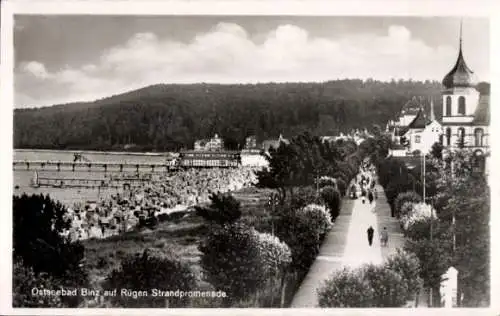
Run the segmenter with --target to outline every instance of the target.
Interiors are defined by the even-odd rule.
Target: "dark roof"
[[[261,145],[261,148],[267,151],[268,149],[269,151],[270,147],[274,147],[276,149],[280,146],[280,142],[282,142],[286,144],[289,144],[289,140],[282,138],[280,139],[272,139],[264,140]]]
[[[406,102],[401,111],[401,115],[414,115],[418,113],[421,107],[421,104],[419,99],[417,99],[414,95],[414,97]]]
[[[454,66],[451,70],[444,78],[442,82],[443,86],[447,89],[455,87],[469,87],[474,86],[473,77],[473,72],[466,64],[462,52],[461,40],[460,43],[459,54],[456,62]]]
[[[396,133],[396,136],[402,136],[407,133],[407,131],[410,129],[407,127],[402,127],[398,129]]]
[[[489,125],[490,123],[490,104],[489,95],[484,95],[480,97],[478,105],[474,114],[474,118],[473,123],[476,125]]]
[[[410,123],[408,127],[411,128],[425,128],[426,125],[430,123],[430,121],[426,116],[423,110],[421,108],[418,113],[414,120]]]

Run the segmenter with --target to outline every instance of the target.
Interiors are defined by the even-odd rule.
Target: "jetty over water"
[[[64,188],[83,188],[102,189],[106,188],[111,189],[117,189],[136,188],[141,187],[141,181],[137,180],[124,183],[117,181],[98,179],[69,178],[58,178],[38,177],[34,177],[37,179],[32,181],[32,187],[41,187]]]
[[[13,169],[16,170],[63,171],[67,171],[110,172],[122,172],[126,171],[147,172],[165,172],[177,168],[176,162],[154,163],[107,162],[89,162],[57,161],[39,161],[15,160],[13,163]]]

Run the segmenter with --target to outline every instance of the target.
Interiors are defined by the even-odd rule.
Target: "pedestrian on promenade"
[[[374,231],[373,227],[371,225],[367,230],[368,240],[369,246],[372,246]]]
[[[386,227],[384,227],[382,232],[381,233],[381,245],[385,247],[387,246],[388,240],[388,232]]]
[[[376,189],[374,189],[373,193],[374,191],[374,198],[377,199],[378,199],[378,194]]]
[[[372,204],[374,197],[372,191],[369,191],[368,196],[368,197],[370,204]]]

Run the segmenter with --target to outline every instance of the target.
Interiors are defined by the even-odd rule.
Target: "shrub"
[[[422,203],[413,204],[410,212],[402,216],[400,220],[405,231],[409,229],[414,223],[424,220],[428,218],[436,218],[436,213],[434,209],[433,209],[431,205]]]
[[[302,208],[299,210],[290,210],[286,212],[278,219],[276,232],[278,237],[282,240],[290,247],[292,254],[292,268],[300,272],[307,271],[319,252],[319,248],[324,232],[324,217],[318,215],[314,217],[308,212],[304,212]]]
[[[341,199],[340,192],[335,188],[331,186],[325,186],[321,191],[321,196],[324,202],[327,206],[330,212],[332,219],[336,219],[340,212],[341,204]]]
[[[233,223],[235,224],[225,226],[211,230],[198,248],[202,253],[200,262],[205,274],[207,281],[213,285],[216,289],[227,292],[227,298],[225,304],[230,304],[235,301],[242,299],[256,291],[262,283],[264,278],[263,268],[259,254],[259,240],[253,229],[248,226],[241,223]]]
[[[337,180],[337,187],[342,197],[346,195],[347,185],[345,181],[340,178],[338,179]]]
[[[205,207],[195,206],[196,214],[202,217],[208,221],[216,223],[222,225],[228,223],[232,223],[236,221],[240,218],[242,214],[240,204],[231,194],[227,193],[220,193],[216,194],[212,194],[210,197],[211,203],[209,207]]]
[[[400,307],[405,305],[408,295],[409,297],[407,284],[401,275],[395,271],[387,269],[383,266],[378,266],[371,264],[362,267],[363,277],[369,284],[372,290],[372,301],[370,307]]]
[[[363,278],[363,276],[361,269],[351,270],[349,268],[345,268],[334,273],[318,290],[318,299],[320,307],[338,307],[342,308],[371,307],[372,299],[374,294],[369,282]]]
[[[418,203],[422,202],[422,199],[420,195],[413,191],[406,191],[408,192],[399,193],[394,201],[394,207],[395,213],[398,218],[401,216],[401,209],[404,203],[409,202]]]
[[[53,200],[48,196],[38,195],[13,196],[13,254],[15,260],[22,260],[24,266],[33,268],[34,275],[42,275],[46,273],[62,286],[74,288],[79,287],[86,287],[88,283],[87,271],[83,265],[84,247],[79,241],[72,242],[69,236],[64,238],[64,234],[70,227],[70,219],[67,212],[67,208],[60,203]],[[64,296],[61,300],[65,306],[76,307],[83,299],[79,296]]]
[[[291,263],[292,259],[290,249],[286,243],[280,241],[278,237],[271,235],[267,233],[261,233],[254,230],[254,233],[257,235],[258,241],[257,247],[258,245],[260,260],[264,267],[265,271],[264,273],[268,276],[279,274],[286,270]]]
[[[431,220],[433,220],[429,217],[427,218],[422,218],[415,221],[411,223],[412,224],[408,226],[408,228],[403,231],[405,236],[406,237],[412,240],[418,240],[425,239],[430,237],[431,229]],[[434,221],[434,225],[437,226],[438,220],[437,222],[436,218],[432,221]]]
[[[255,231],[258,237],[258,241],[259,255],[263,270],[263,274],[265,279],[257,294],[259,307],[277,307],[276,304],[279,304],[279,298],[281,294],[284,278],[288,269],[292,262],[292,256],[290,248],[285,243],[280,241],[277,237],[266,233],[260,233]],[[255,302],[253,305],[248,307],[255,307]]]
[[[316,189],[311,186],[306,186],[308,187],[299,187],[297,191],[292,197],[291,202],[290,204],[292,209],[300,209],[309,204],[318,202],[317,201],[317,193]]]
[[[13,307],[33,308],[40,307],[58,308],[63,307],[60,296],[44,295],[39,295],[35,296],[31,294],[34,288],[43,289],[55,289],[59,287],[56,281],[46,273],[36,274],[33,270],[33,268],[24,266],[21,260],[16,260],[13,264],[13,274],[12,303]]]
[[[408,202],[403,203],[400,209],[400,222],[403,220],[401,219],[407,216],[412,212],[413,206],[415,203],[410,201],[406,201]]]
[[[338,180],[341,179],[346,183],[350,183],[351,179],[355,176],[353,176],[347,173],[347,171],[337,171],[332,175],[333,177],[334,178]]]
[[[112,271],[108,276],[103,285],[103,288],[108,290],[119,289],[130,289],[138,291],[149,291],[153,288],[163,290],[181,289],[187,291],[195,288],[196,284],[196,280],[194,275],[189,266],[179,260],[175,254],[171,252],[162,252],[150,249],[146,249],[142,254],[137,254],[133,256],[129,256],[122,260],[120,268]],[[136,298],[122,295],[118,295],[110,298],[114,305],[122,307],[166,307],[167,298],[163,297],[154,297],[150,295]],[[189,302],[188,298],[168,297],[168,307],[179,307],[186,306]]]
[[[319,187],[322,188],[326,186],[331,186],[336,187],[336,179],[331,177],[325,176],[324,176],[319,179]]]
[[[315,204],[310,204],[303,208],[302,211],[304,216],[308,217],[311,221],[315,222],[315,226],[318,230],[320,235],[324,235],[329,232],[329,231],[333,225],[331,217],[324,206],[319,205]]]
[[[398,248],[396,253],[389,257],[385,263],[385,267],[390,270],[397,272],[403,279],[406,284],[408,291],[408,295],[407,300],[413,299],[415,294],[417,295],[423,283],[422,279],[420,277],[420,263],[418,259],[415,254],[407,252]]]

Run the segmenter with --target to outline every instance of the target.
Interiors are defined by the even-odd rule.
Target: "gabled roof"
[[[277,139],[268,139],[263,141],[261,145],[261,148],[265,150],[269,150],[270,147],[274,147],[276,149],[279,147],[281,142],[287,144],[291,143],[286,139],[282,137],[282,135],[280,135],[280,137]]]
[[[480,97],[478,105],[474,114],[473,124],[478,125],[489,125],[490,123],[490,102],[489,95],[484,95]]]
[[[421,103],[415,96],[411,98],[413,99],[408,100],[402,108],[401,112],[401,116],[406,115],[416,115],[421,107]]]
[[[410,123],[408,127],[411,129],[424,128],[430,123],[430,121],[426,116],[423,110],[421,108],[414,120]]]

